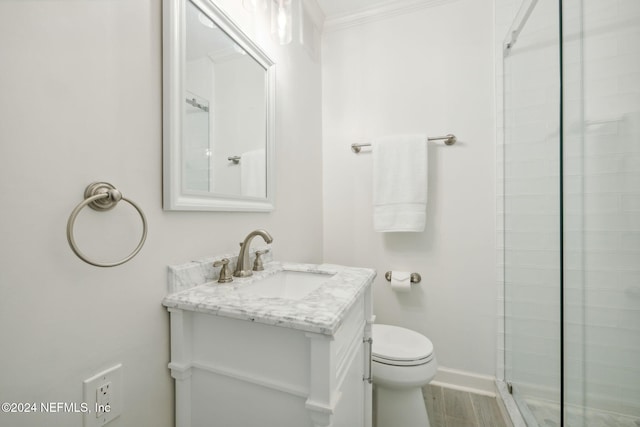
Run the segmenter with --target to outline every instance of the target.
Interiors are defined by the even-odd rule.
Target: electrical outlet
[[[122,410],[122,365],[119,364],[88,379],[83,382],[83,391],[84,401],[88,406],[88,412],[84,414],[84,427],[101,427],[108,423],[120,415]]]
[[[95,406],[96,418],[104,416],[108,408],[110,411],[111,403],[111,396],[112,398],[111,389],[111,383],[110,381],[98,387],[96,391],[96,408]]]

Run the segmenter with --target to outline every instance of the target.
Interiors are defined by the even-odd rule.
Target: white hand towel
[[[265,149],[259,149],[257,150],[249,151],[241,154],[240,164],[241,170],[241,191],[242,195],[252,197],[266,197],[266,160]]]
[[[380,232],[420,232],[424,230],[426,219],[427,185],[427,139],[425,135],[397,135],[375,139],[372,144],[373,164],[373,193],[374,215],[374,230]]]

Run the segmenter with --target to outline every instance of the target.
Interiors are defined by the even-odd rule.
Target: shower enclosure
[[[640,427],[640,0],[523,0],[504,42],[502,99],[504,143],[501,148],[502,238],[504,297],[504,382],[527,426]],[[501,0],[496,5],[509,3]]]

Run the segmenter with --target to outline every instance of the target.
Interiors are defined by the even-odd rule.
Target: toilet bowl
[[[422,387],[429,383],[435,376],[437,368],[437,363],[432,343],[428,338],[412,330],[395,326],[379,324],[373,324],[372,329],[373,344],[372,349],[372,368],[374,391],[374,417],[376,427],[430,427],[422,391]]]

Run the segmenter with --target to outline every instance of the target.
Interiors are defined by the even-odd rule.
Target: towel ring
[[[72,251],[83,261],[94,266],[101,267],[112,267],[120,265],[129,261],[140,251],[145,242],[147,235],[147,223],[146,218],[142,210],[132,201],[123,197],[121,193],[111,184],[104,182],[95,182],[86,187],[84,194],[85,200],[75,207],[70,216],[67,223],[67,238]],[[83,254],[76,245],[73,229],[76,218],[80,211],[86,206],[98,211],[104,211],[109,210],[116,206],[120,200],[124,200],[134,207],[141,216],[143,227],[143,231],[141,239],[138,245],[131,254],[119,261],[111,263],[104,263],[93,261]]]

